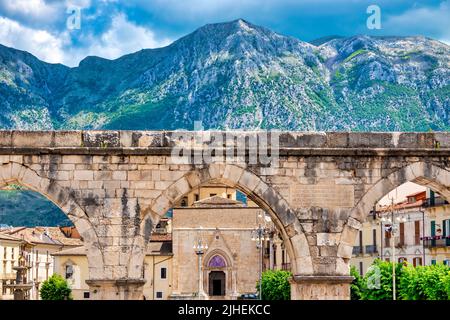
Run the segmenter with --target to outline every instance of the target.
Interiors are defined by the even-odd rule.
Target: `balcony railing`
[[[378,252],[378,247],[375,245],[367,245],[366,244],[365,249],[366,254],[377,254]]]
[[[438,247],[446,247],[450,246],[450,236],[445,237],[441,237],[439,236],[437,237],[426,237],[422,238],[425,247],[429,248]]]
[[[431,201],[429,198],[424,201],[422,206],[426,208],[429,207],[439,206],[444,205],[449,203],[444,199],[439,198],[435,198],[434,201]]]
[[[359,246],[354,246],[353,249],[352,253],[354,254],[352,255],[362,255],[363,253],[363,247]]]

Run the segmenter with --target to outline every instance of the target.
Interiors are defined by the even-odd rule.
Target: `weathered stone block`
[[[75,181],[76,180],[94,180],[94,173],[93,171],[85,170],[77,170],[73,172]]]
[[[341,234],[339,233],[318,233],[316,234],[317,238],[317,245],[320,246],[333,246],[338,244],[339,243]]]

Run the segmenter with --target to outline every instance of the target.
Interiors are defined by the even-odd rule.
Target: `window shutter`
[[[443,231],[442,235],[445,236],[447,235],[447,224],[448,220],[443,220],[442,225],[443,223]]]
[[[405,240],[404,227],[404,223],[400,223],[400,245],[402,245],[403,247]]]
[[[419,245],[420,243],[420,221],[415,221],[415,245]]]
[[[435,225],[435,221],[431,221],[431,236],[435,236],[435,232],[436,230]]]

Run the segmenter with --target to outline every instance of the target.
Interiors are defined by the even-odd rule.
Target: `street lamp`
[[[392,268],[393,290],[393,300],[396,300],[396,272],[395,267],[396,263],[395,250],[395,238],[398,232],[400,223],[406,222],[406,218],[403,215],[395,218],[394,220],[394,213],[393,198],[392,200],[391,217],[384,218],[384,215],[381,219],[381,223],[389,224],[384,226],[385,231],[390,233],[391,237],[392,263],[393,267]]]
[[[202,258],[203,254],[207,251],[208,247],[208,246],[204,240],[202,239],[201,235],[200,235],[195,243],[194,242],[193,248],[195,252],[198,257],[198,268],[199,272],[198,277],[198,296],[199,300],[206,299],[207,297],[206,293],[204,292],[203,285],[203,277]]]
[[[263,241],[269,241],[270,239],[270,234],[271,234],[269,229],[264,227],[260,224],[259,224],[258,228],[252,230],[252,241],[256,241],[256,246],[260,251],[260,266],[259,287],[259,299],[262,300],[262,284],[263,254],[264,250]],[[257,217],[261,217],[261,213],[260,215]]]

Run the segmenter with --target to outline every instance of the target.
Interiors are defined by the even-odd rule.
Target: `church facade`
[[[273,227],[264,218],[264,212],[257,207],[244,207],[242,202],[218,196],[214,196],[195,202],[191,207],[180,207],[174,209],[172,230],[173,256],[173,283],[172,298],[195,298],[199,293],[213,299],[234,299],[245,293],[255,293],[263,257],[255,241],[252,241],[252,232],[260,225],[267,228]],[[194,246],[200,243],[204,247],[200,254]]]

